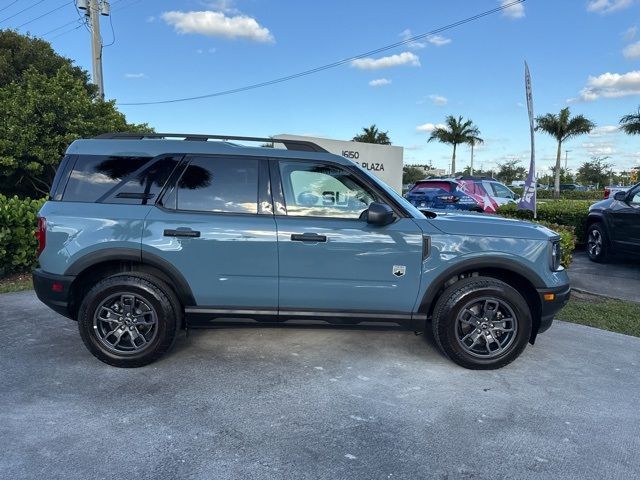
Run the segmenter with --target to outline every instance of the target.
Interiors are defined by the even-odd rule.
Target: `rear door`
[[[174,184],[147,216],[142,237],[143,254],[156,255],[167,261],[184,276],[192,291],[198,306],[214,306],[222,311],[249,307],[261,310],[275,310],[277,306],[278,275],[276,227],[269,194],[268,169],[267,160],[243,157],[221,156],[193,156],[184,158],[187,164]]]
[[[343,312],[347,316],[389,318],[395,313],[405,317],[411,312],[418,293],[423,247],[423,232],[412,219],[401,216],[392,224],[385,226],[372,226],[362,219],[362,215],[372,201],[385,202],[381,193],[373,190],[357,171],[333,163],[301,160],[281,160],[273,163],[272,175],[278,234],[280,282],[279,305],[281,314],[296,312],[294,316],[312,316],[321,312],[338,316]]]

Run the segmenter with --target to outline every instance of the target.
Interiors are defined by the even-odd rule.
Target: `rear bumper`
[[[558,287],[549,289],[538,289],[538,293],[540,297],[541,307],[541,318],[538,333],[542,333],[549,329],[553,321],[554,317],[567,303],[570,297],[571,288],[569,284]],[[553,295],[553,299],[549,300],[544,298],[548,295]]]
[[[69,318],[72,318],[69,308],[70,300],[70,287],[76,276],[67,276],[52,274],[45,272],[40,269],[33,270],[33,284],[37,297],[46,305],[58,313]]]

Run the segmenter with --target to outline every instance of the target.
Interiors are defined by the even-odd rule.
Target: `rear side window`
[[[220,213],[235,213],[258,214],[258,160],[246,158],[199,157],[192,160],[178,182],[176,205],[178,210]],[[164,205],[172,204],[171,200]]]
[[[142,167],[151,160],[151,157],[133,157],[86,155],[79,155],[67,183],[63,196],[63,201],[86,202],[95,202],[106,194],[124,179]]]

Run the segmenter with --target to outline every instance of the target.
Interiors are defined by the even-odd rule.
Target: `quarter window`
[[[338,167],[318,163],[281,161],[280,168],[286,206],[288,215],[339,218],[350,218],[357,219],[377,197],[371,190],[367,188],[352,174]]]
[[[184,210],[223,213],[241,213],[256,214],[258,210],[258,159],[237,158],[199,157],[193,159],[181,177],[178,183],[176,204],[179,210]]]

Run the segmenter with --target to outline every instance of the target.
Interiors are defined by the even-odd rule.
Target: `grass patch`
[[[0,278],[0,294],[5,293],[15,292],[33,289],[33,285],[32,281],[31,274],[25,273],[17,274],[2,278]]]
[[[631,302],[578,293],[574,291],[568,304],[556,315],[556,319],[584,325],[633,336],[640,337],[640,303]]]

